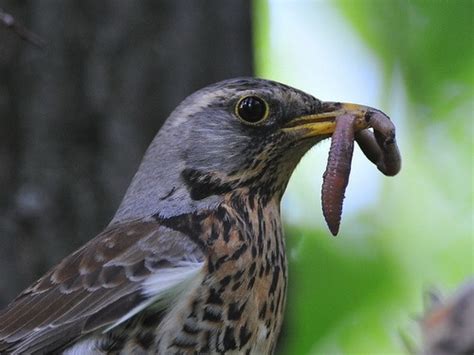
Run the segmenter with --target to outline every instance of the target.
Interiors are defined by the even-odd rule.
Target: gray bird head
[[[187,213],[200,209],[212,208],[218,204],[226,193],[238,189],[261,195],[263,203],[274,198],[280,199],[296,165],[307,150],[321,140],[330,136],[335,128],[335,117],[347,113],[364,116],[368,108],[359,105],[323,102],[301,91],[273,81],[251,78],[238,78],[220,82],[199,90],[187,98],[174,110],[152,142],[112,222],[149,216],[157,213],[164,217]]]

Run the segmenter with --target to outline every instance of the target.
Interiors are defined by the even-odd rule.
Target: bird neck
[[[204,170],[190,167],[186,155],[180,147],[172,142],[181,141],[174,131],[165,125],[155,138],[145,154],[141,164],[128,189],[111,223],[113,224],[133,219],[150,217],[157,214],[164,218],[193,213],[197,211],[216,209],[224,200],[226,196],[238,190],[242,195],[257,196],[260,204],[264,206],[274,200],[279,205],[280,201],[292,172],[304,152],[309,148],[309,143],[292,151],[291,157],[282,155],[269,161],[261,157],[251,162],[251,170],[245,169],[228,174],[220,173],[216,171],[210,172],[208,167]]]
[[[212,209],[205,209],[168,217],[157,214],[153,216],[156,221],[169,228],[186,234],[207,253],[216,246],[214,256],[218,259],[224,256],[218,253],[222,248],[218,247],[219,243],[228,243],[231,239],[235,239],[232,244],[234,248],[241,244],[246,244],[246,248],[255,241],[260,246],[269,239],[282,239],[280,211],[280,200],[276,198],[263,201],[261,196],[251,193],[244,189],[239,189],[223,195],[223,199],[219,205]]]
[[[178,149],[173,149],[174,145],[167,142],[166,130],[162,130],[155,138],[145,154],[140,166],[131,183],[116,213],[111,222],[113,224],[129,220],[150,217],[157,214],[165,218],[192,213],[196,211],[214,209],[222,200],[222,196],[213,195],[197,200],[192,197],[189,188],[182,180],[182,172],[185,168],[185,163]],[[160,140],[166,142],[158,144]]]

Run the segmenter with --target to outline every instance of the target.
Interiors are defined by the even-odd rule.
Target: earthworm
[[[322,195],[322,201],[323,215],[332,234],[336,237],[340,225],[345,191],[349,180],[354,144],[355,139],[368,159],[375,164],[382,173],[388,176],[396,175],[401,167],[401,159],[395,138],[395,127],[388,117],[379,111],[368,111],[365,117],[367,124],[373,128],[373,132],[366,129],[355,132],[357,116],[349,114],[341,115],[335,119],[335,128],[332,138],[326,170],[323,176]]]
[[[349,114],[345,114],[336,118],[336,123],[335,130],[332,136],[327,165],[326,170],[323,176],[322,193],[322,203],[323,215],[332,234],[336,236],[339,229],[341,219],[344,195],[348,183],[354,146],[354,124],[356,117]]]
[[[366,129],[355,133],[355,138],[359,146],[368,159],[375,164],[382,173],[388,176],[394,176],[401,170],[401,157],[396,143],[395,134],[395,127],[388,117],[378,111],[369,116],[369,124],[374,128],[374,133]]]

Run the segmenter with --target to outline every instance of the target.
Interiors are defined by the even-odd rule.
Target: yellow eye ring
[[[253,95],[249,95],[241,98],[237,103],[235,107],[235,113],[238,118],[244,123],[250,125],[259,125],[267,119],[269,115],[269,107],[267,102],[261,98]]]

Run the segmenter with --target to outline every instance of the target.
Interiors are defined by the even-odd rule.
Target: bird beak
[[[376,109],[366,106],[349,103],[329,102],[323,102],[320,111],[316,113],[294,118],[284,126],[282,130],[286,133],[297,135],[300,138],[307,138],[326,135],[330,135],[335,131],[336,118],[345,114],[349,114],[356,117],[355,124],[355,132],[369,127],[368,120],[372,113],[379,112]]]

